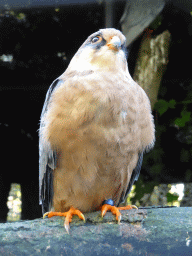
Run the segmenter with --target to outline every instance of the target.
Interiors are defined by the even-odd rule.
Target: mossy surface
[[[64,222],[64,218],[56,217],[49,219],[36,219],[32,221],[23,221],[12,223],[6,223],[0,224],[0,255],[16,255],[20,256],[27,255],[93,255],[148,255],[155,252],[155,255],[178,255],[180,250],[185,253],[192,251],[191,241],[192,229],[192,208],[158,208],[156,209],[122,211],[122,219],[119,225],[116,223],[115,218],[111,213],[107,213],[105,217],[102,219],[99,212],[85,214],[86,223],[75,217],[70,225],[70,234],[67,233],[63,226]]]

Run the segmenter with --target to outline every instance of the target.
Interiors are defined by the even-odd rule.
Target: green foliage
[[[184,148],[182,148],[181,151],[180,156],[180,160],[181,162],[185,162],[185,163],[189,162],[191,156],[189,151]]]
[[[159,114],[161,116],[170,109],[175,109],[177,105],[182,104],[183,104],[183,110],[181,112],[181,117],[179,117],[174,120],[174,124],[178,126],[179,127],[183,127],[185,126],[187,122],[191,121],[191,112],[186,110],[186,108],[187,104],[191,104],[192,102],[192,101],[188,100],[188,101],[177,102],[173,99],[169,100],[171,101],[165,101],[167,100],[160,99],[155,105],[155,109]]]
[[[187,122],[191,120],[191,112],[184,110],[181,112],[181,118],[179,118],[175,119],[174,123],[178,126],[180,127],[184,127],[186,123]]]
[[[150,171],[154,174],[158,175],[159,173],[160,175],[163,168],[163,164],[161,163],[157,163],[151,167]]]
[[[168,192],[166,196],[167,196],[167,201],[168,203],[172,203],[178,200],[179,196],[178,194],[174,193],[173,194],[169,192]]]
[[[151,182],[147,182],[147,183],[143,181],[141,175],[140,177],[136,183],[135,184],[136,186],[135,187],[134,194],[131,199],[132,204],[136,204],[136,202],[139,202],[141,205],[141,199],[144,195],[145,194],[151,194],[154,188],[157,183],[153,181]]]
[[[160,116],[164,114],[169,108],[174,109],[176,104],[176,101],[174,100],[173,99],[168,102],[164,100],[160,99],[155,105],[155,110],[157,110],[157,111],[160,115]]]
[[[189,169],[187,169],[185,175],[186,182],[187,180],[188,182],[191,181],[192,177],[192,171]]]

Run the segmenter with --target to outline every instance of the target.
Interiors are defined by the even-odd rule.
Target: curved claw
[[[101,209],[101,215],[103,219],[104,215],[105,217],[106,211],[105,209]]]
[[[118,207],[119,210],[125,210],[138,209],[137,206],[133,205],[129,205],[122,207]]]
[[[47,215],[48,217],[49,212],[46,212],[43,216],[43,218],[44,220]]]
[[[47,215],[49,219],[50,218],[54,216],[64,216],[65,218],[64,226],[68,234],[69,234],[70,227],[69,224],[72,220],[72,216],[75,215],[76,215],[85,222],[85,218],[82,212],[78,210],[73,207],[72,207],[68,210],[70,211],[64,212],[46,212],[43,216],[44,219]]]
[[[85,218],[82,212],[77,209],[76,209],[73,207],[71,207],[69,211],[65,213],[66,218],[65,219],[64,226],[68,234],[69,234],[70,227],[69,224],[72,220],[72,216],[75,215],[76,215],[85,222]]]
[[[69,222],[65,220],[64,225],[65,228],[68,234],[69,234],[70,226],[69,227]]]
[[[118,222],[119,224],[121,219],[121,214],[118,209],[117,207],[106,204],[104,204],[101,208],[101,216],[103,217],[106,213],[107,211],[111,211],[112,213],[112,214],[116,215],[116,219]]]
[[[83,214],[81,212],[81,218],[84,222],[85,224],[85,218]]]
[[[105,215],[107,211],[111,211],[112,213],[112,214],[116,215],[116,219],[118,223],[119,224],[121,220],[121,214],[119,210],[123,210],[138,209],[137,206],[133,205],[128,205],[124,207],[118,207],[107,204],[104,204],[101,208],[101,216],[104,217],[104,215]]]
[[[118,221],[117,219],[118,223],[119,224],[120,224],[121,218],[121,213],[118,217]]]

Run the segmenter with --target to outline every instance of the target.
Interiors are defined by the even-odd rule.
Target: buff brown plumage
[[[48,90],[41,117],[39,134],[40,170],[40,201],[43,209],[43,213],[53,211],[59,214],[46,213],[49,217],[57,215],[66,216],[65,227],[69,232],[69,224],[73,214],[77,214],[80,218],[84,219],[83,213],[97,210],[102,208],[102,216],[108,210],[115,211],[118,205],[125,200],[134,182],[139,176],[144,151],[153,147],[155,138],[154,124],[149,99],[144,91],[130,76],[127,65],[125,43],[126,39],[120,31],[115,29],[102,29],[89,36],[74,56],[65,72],[57,79],[53,83]],[[108,199],[112,199],[112,205],[107,209]],[[120,220],[118,209],[115,216]]]

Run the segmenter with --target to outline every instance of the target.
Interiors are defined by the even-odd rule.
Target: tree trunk
[[[152,110],[157,100],[158,91],[160,86],[160,84],[168,62],[168,57],[170,41],[171,36],[169,32],[165,31],[161,34],[153,38],[150,35],[150,30],[146,31],[144,36],[140,46],[139,55],[137,59],[134,75],[133,77],[136,82],[144,89],[148,96],[151,102]]]

